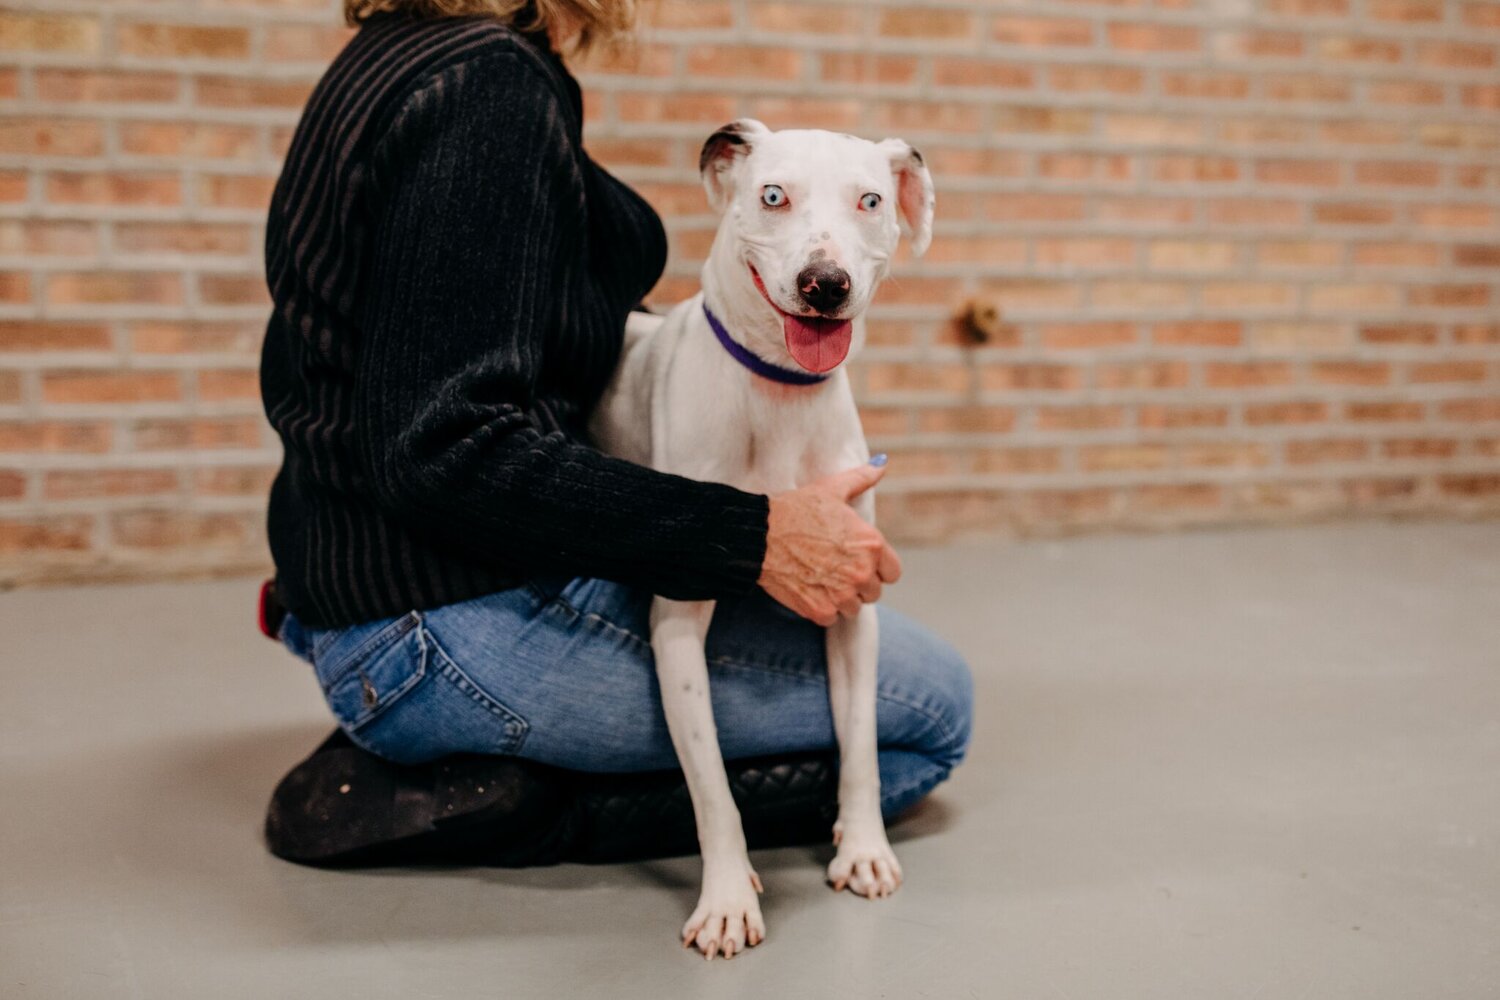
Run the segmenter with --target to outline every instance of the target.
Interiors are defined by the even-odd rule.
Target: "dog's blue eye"
[[[871,192],[863,195],[860,200],[859,204],[861,208],[866,211],[875,211],[879,206],[881,202],[881,195]]]
[[[766,206],[775,208],[786,204],[788,199],[786,194],[780,186],[772,184],[763,186],[762,195],[762,201]]]

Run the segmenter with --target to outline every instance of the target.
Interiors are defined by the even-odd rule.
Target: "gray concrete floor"
[[[675,947],[674,935],[695,898],[696,859],[608,867],[332,873],[287,866],[263,853],[257,828],[270,787],[329,727],[309,671],[252,632],[253,581],[23,592],[0,595],[5,661],[0,709],[0,995],[24,997],[592,997],[1287,998],[1486,998],[1500,996],[1500,524],[1359,525],[963,546],[907,553],[908,577],[889,597],[953,637],[977,669],[977,732],[971,760],[895,837],[908,885],[883,904],[834,895],[821,884],[822,848],[763,852],[755,860],[767,886],[768,944],[731,963],[706,964]]]

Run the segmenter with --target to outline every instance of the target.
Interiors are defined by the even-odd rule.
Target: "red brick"
[[[724,0],[656,0],[652,4],[643,5],[642,14],[647,22],[658,28],[694,30],[731,27],[734,19],[733,12],[730,4]]]
[[[275,182],[274,177],[241,175],[212,175],[199,178],[198,198],[201,204],[214,208],[239,208],[263,211],[268,204]]]
[[[168,207],[180,204],[182,199],[180,179],[176,174],[154,173],[55,173],[48,176],[46,192],[48,200],[56,204],[85,204],[128,207]]]
[[[1155,404],[1141,406],[1137,415],[1138,426],[1145,429],[1192,429],[1227,426],[1229,418],[1229,409],[1221,405],[1176,405]]]
[[[154,58],[190,58],[210,60],[243,59],[249,56],[250,34],[247,28],[154,23],[125,23],[117,26],[118,43],[121,52],[127,55]]]
[[[1466,69],[1487,69],[1496,65],[1497,47],[1489,44],[1441,40],[1416,42],[1417,61],[1422,64],[1443,68]]]
[[[1403,438],[1386,440],[1381,443],[1382,454],[1387,458],[1393,460],[1426,460],[1445,459],[1453,457],[1458,452],[1458,442],[1454,439],[1432,438]]]
[[[1325,202],[1314,205],[1314,217],[1316,222],[1331,225],[1387,225],[1395,219],[1394,209],[1389,204],[1369,202]]]
[[[953,394],[962,393],[970,383],[970,372],[965,366],[948,364],[914,364],[889,362],[891,363],[868,363],[865,367],[865,383],[870,393],[906,393],[911,392]]]
[[[1083,472],[1105,472],[1150,470],[1163,468],[1168,463],[1169,451],[1165,446],[1158,444],[1133,444],[1129,445],[1109,445],[1083,446],[1078,449],[1078,461]]]
[[[1229,347],[1240,346],[1243,336],[1242,324],[1232,321],[1213,321],[1203,320],[1158,324],[1152,327],[1151,343],[1160,346]]]
[[[760,47],[717,45],[693,46],[687,53],[686,72],[694,78],[741,77],[774,80],[793,80],[801,72],[802,56],[798,51],[780,47]]]
[[[972,468],[975,474],[1026,475],[1056,473],[1062,469],[1062,451],[1058,448],[1025,447],[981,449],[975,456]]]
[[[1465,323],[1454,325],[1453,330],[1453,339],[1456,344],[1500,344],[1500,323]]]
[[[998,43],[1029,48],[1074,47],[1092,45],[1094,37],[1094,24],[1090,19],[999,15],[991,21],[991,37]]]
[[[1368,0],[1365,7],[1368,16],[1378,20],[1412,23],[1437,22],[1441,20],[1443,15],[1443,0]]]
[[[34,85],[37,96],[44,101],[63,102],[146,104],[176,101],[181,91],[181,78],[173,73],[39,68],[34,73]]]
[[[267,494],[277,472],[276,467],[260,466],[229,466],[196,470],[193,477],[193,487],[196,494],[207,496],[229,496],[262,497]]]
[[[713,128],[735,118],[735,103],[731,97],[714,94],[667,94],[621,93],[616,96],[616,103],[621,119],[627,121],[694,123]]]
[[[861,26],[860,9],[856,4],[810,6],[793,3],[756,3],[749,8],[751,24],[756,30],[779,34],[801,34],[818,36],[851,34],[859,31]]]
[[[972,405],[963,407],[923,409],[919,415],[919,429],[926,433],[1005,433],[1013,429],[1016,419],[1016,412],[1013,407]]]
[[[258,400],[260,396],[258,372],[254,370],[239,370],[235,369],[215,370],[210,369],[198,371],[198,395],[201,400],[209,401],[242,400]]]
[[[114,229],[114,245],[118,250],[132,254],[243,255],[251,251],[254,245],[252,234],[242,226],[210,223],[142,223],[120,223]]]
[[[1489,304],[1491,300],[1490,288],[1486,285],[1477,283],[1452,283],[1411,287],[1408,291],[1408,296],[1412,305],[1419,307],[1450,308],[1471,308],[1482,307]]]
[[[965,11],[922,7],[918,8],[887,8],[880,13],[878,24],[879,33],[888,37],[905,38],[967,39],[975,34],[975,21],[973,15]]]
[[[1126,407],[1098,405],[1053,406],[1039,406],[1036,412],[1036,428],[1042,431],[1081,431],[1119,428],[1125,425],[1127,414]]]
[[[1084,383],[1079,369],[1073,366],[1049,364],[992,364],[982,368],[980,377],[982,389],[993,391],[1043,391],[1064,392],[1078,390]]]
[[[1185,362],[1175,361],[1136,361],[1099,365],[1096,374],[1096,384],[1100,389],[1111,390],[1135,389],[1150,390],[1179,389],[1187,386],[1191,378],[1191,366]]]
[[[176,273],[120,272],[99,272],[77,273],[57,272],[46,277],[45,297],[52,306],[141,305],[180,305],[183,300],[182,277]]]
[[[1495,209],[1483,204],[1446,203],[1413,205],[1410,211],[1412,221],[1419,226],[1438,228],[1489,228],[1496,224],[1497,214]]]
[[[826,52],[821,54],[821,74],[824,80],[845,83],[871,83],[893,85],[909,84],[916,78],[919,62],[913,57],[877,54],[862,52]]]
[[[1134,324],[1101,322],[1103,323],[1073,323],[1044,325],[1040,330],[1041,345],[1048,350],[1098,350],[1134,346],[1138,340]]]
[[[1326,403],[1315,401],[1282,401],[1271,403],[1255,403],[1245,405],[1244,418],[1246,423],[1253,426],[1322,423],[1328,419],[1329,409]]]
[[[1500,422],[1500,396],[1490,398],[1462,399],[1443,401],[1437,408],[1442,419],[1466,422]]]
[[[1215,484],[1189,483],[1166,485],[1146,485],[1133,488],[1130,495],[1130,507],[1145,513],[1200,512],[1214,510],[1223,505],[1223,488]]]
[[[1131,240],[1122,238],[1060,237],[1034,240],[1034,258],[1038,266],[1049,270],[1057,268],[1074,269],[1120,268],[1132,264],[1135,254],[1135,246]]]
[[[1049,84],[1053,89],[1065,92],[1093,92],[1117,94],[1138,92],[1143,89],[1145,76],[1142,70],[1134,67],[1113,65],[1095,66],[1068,63],[1055,65],[1048,69]]]
[[[1333,161],[1280,159],[1262,160],[1256,164],[1255,176],[1258,181],[1269,184],[1279,184],[1329,186],[1339,183],[1341,175],[1341,164]]]
[[[1486,367],[1483,361],[1453,361],[1415,363],[1409,366],[1407,373],[1408,382],[1416,383],[1463,382],[1483,382],[1486,378]]]
[[[1333,36],[1322,39],[1318,45],[1318,54],[1325,59],[1341,61],[1362,62],[1397,63],[1402,59],[1402,48],[1400,43],[1394,40],[1382,38],[1346,36]]]
[[[0,552],[9,554],[65,551],[78,552],[91,548],[94,522],[91,517],[79,515],[49,516],[0,516]]]
[[[1001,89],[1023,89],[1033,87],[1035,74],[1032,68],[1001,60],[986,60],[970,58],[940,59],[934,67],[934,82],[940,86]]]
[[[14,320],[0,322],[0,351],[108,351],[114,346],[108,328],[102,324]]]
[[[141,420],[131,426],[131,439],[133,447],[137,451],[249,449],[260,447],[263,443],[263,420],[259,417],[245,417]]]
[[[1345,385],[1359,385],[1372,386],[1389,384],[1391,372],[1390,364],[1382,362],[1338,361],[1314,362],[1309,367],[1309,373],[1313,383]]]
[[[1500,496],[1500,474],[1479,473],[1463,475],[1446,475],[1439,478],[1439,489],[1446,495],[1471,498],[1491,497]]]
[[[317,24],[297,24],[293,25],[271,25],[266,32],[264,51],[269,60],[277,63],[299,62],[328,63],[343,48],[353,33],[348,27]]]
[[[1435,267],[1441,263],[1443,248],[1436,243],[1392,242],[1373,242],[1356,244],[1353,248],[1353,261],[1357,266],[1376,267]]]
[[[103,153],[104,135],[100,122],[57,118],[0,118],[0,152],[16,155],[37,156],[84,157],[98,156]]]
[[[128,372],[61,371],[46,373],[42,376],[42,399],[47,404],[128,404],[170,402],[181,399],[181,379],[175,372]]]
[[[273,108],[294,109],[302,107],[310,96],[315,80],[289,80],[207,76],[196,78],[195,91],[197,103],[205,107],[239,109]]]
[[[102,33],[99,17],[93,16],[35,13],[17,10],[0,10],[0,51],[49,53],[79,56],[95,55],[99,50]]]
[[[164,122],[143,122],[139,123],[123,123],[120,127],[121,150],[129,155],[145,157],[238,160],[242,161],[253,160],[259,155],[259,137],[254,127],[221,126]]]
[[[1161,73],[1161,85],[1163,93],[1173,97],[1196,98],[1220,100],[1246,98],[1250,91],[1250,78],[1247,74],[1219,71],[1180,70]]]
[[[1157,158],[1153,170],[1154,180],[1166,183],[1227,183],[1237,181],[1241,174],[1240,164],[1235,160],[1227,157],[1197,155],[1193,156],[1166,156]]]
[[[1113,23],[1107,26],[1107,41],[1112,48],[1128,51],[1163,52],[1186,52],[1197,51],[1200,46],[1200,33],[1197,28],[1180,25],[1149,23]]]
[[[1366,95],[1370,101],[1380,104],[1418,105],[1441,104],[1444,97],[1444,89],[1441,84],[1431,82],[1400,79],[1370,81],[1366,86]]]
[[[1344,102],[1349,100],[1352,92],[1350,83],[1343,79],[1312,74],[1296,74],[1280,73],[1268,77],[1265,81],[1263,90],[1264,96],[1271,100],[1295,102],[1299,101],[1320,102]]]
[[[1248,361],[1244,362],[1218,362],[1206,364],[1204,368],[1205,384],[1212,388],[1249,388],[1290,385],[1294,379],[1292,366],[1285,362],[1274,361]]]
[[[178,490],[180,485],[176,472],[164,469],[108,469],[79,471],[49,471],[44,478],[44,496],[50,500],[65,500],[106,497],[139,496],[169,494]]]
[[[1367,161],[1354,164],[1354,178],[1357,183],[1392,186],[1435,186],[1440,180],[1440,166],[1434,163],[1405,161]]]
[[[1362,439],[1320,439],[1316,440],[1289,440],[1285,446],[1285,457],[1287,462],[1294,465],[1324,463],[1341,463],[1361,461],[1369,455],[1369,444]]]
[[[1424,345],[1437,343],[1438,331],[1436,325],[1427,323],[1379,323],[1360,326],[1360,339],[1368,343],[1377,344],[1411,344]]]
[[[761,97],[753,100],[750,114],[772,127],[818,128],[837,131],[857,128],[861,119],[863,108],[860,102],[854,99],[820,99],[797,97]]]
[[[1263,467],[1272,463],[1272,450],[1268,444],[1247,442],[1197,442],[1179,446],[1176,450],[1178,463],[1185,468],[1254,468]]]
[[[1425,408],[1422,403],[1402,401],[1355,401],[1345,405],[1344,416],[1348,421],[1366,423],[1414,422],[1424,420]]]

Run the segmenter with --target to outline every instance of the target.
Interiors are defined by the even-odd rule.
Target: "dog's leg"
[[[656,597],[652,607],[652,644],[667,723],[691,796],[703,860],[703,884],[698,904],[682,929],[684,947],[695,946],[710,960],[719,952],[729,958],[764,939],[765,927],[757,895],[763,888],[749,861],[740,816],[731,794],[713,719],[704,643],[714,608],[713,602],[682,602]]]
[[[881,814],[876,725],[876,666],[878,651],[878,619],[873,605],[865,605],[855,619],[841,619],[828,629],[827,644],[830,689],[840,750],[839,815],[834,831],[837,854],[828,866],[827,877],[837,891],[847,887],[857,894],[874,899],[892,894],[902,882],[902,872],[889,843]]]

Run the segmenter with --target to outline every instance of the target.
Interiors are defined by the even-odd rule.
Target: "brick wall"
[[[631,58],[596,61],[586,72],[591,150],[646,193],[669,219],[674,255],[659,301],[687,296],[712,227],[694,171],[706,130],[735,116],[909,138],[926,152],[940,199],[934,249],[885,286],[855,378],[873,444],[893,454],[881,516],[898,538],[1262,520],[1369,512],[1494,513],[1500,501],[1500,3],[1482,0],[1129,0],[930,4],[659,0],[648,5],[654,26]],[[259,413],[254,366],[266,304],[259,259],[263,207],[304,96],[344,37],[334,0],[54,0],[0,10],[0,582],[262,566],[262,503],[278,451]],[[951,318],[968,298],[999,306],[1001,321],[985,345],[969,347]]]

